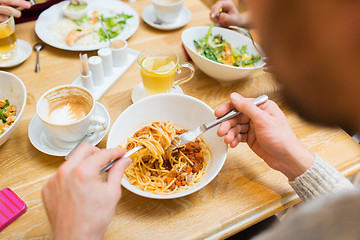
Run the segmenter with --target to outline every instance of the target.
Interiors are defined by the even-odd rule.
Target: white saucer
[[[146,7],[143,11],[142,16],[143,20],[148,24],[153,27],[160,30],[173,30],[184,26],[190,21],[191,17],[191,12],[185,7],[183,7],[178,17],[175,22],[171,23],[166,23],[158,24],[154,23],[156,19],[155,10],[153,6],[154,5],[151,5]]]
[[[131,97],[133,103],[142,99],[146,97],[148,97],[147,93],[146,93],[142,82],[141,82],[133,89]],[[170,89],[170,93],[184,94],[180,86],[176,85]]]
[[[78,141],[72,142],[68,142],[61,140],[49,133],[41,121],[37,114],[31,119],[28,129],[28,136],[32,145],[40,151],[49,155],[58,156],[65,156],[74,148]],[[107,133],[110,127],[110,117],[108,112],[104,106],[96,101],[96,105],[94,110],[94,114],[102,116],[106,119],[107,127],[105,131],[100,132],[96,132],[86,140],[88,142],[95,146],[97,144],[102,140]]]
[[[17,39],[17,48],[15,53],[13,57],[7,60],[4,60],[0,59],[0,68],[10,68],[18,65],[24,62],[30,55],[32,51],[32,49],[31,45],[27,42],[23,40],[19,39]]]

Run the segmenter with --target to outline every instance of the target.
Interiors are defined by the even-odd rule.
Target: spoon
[[[36,43],[34,46],[34,48],[37,53],[37,57],[36,61],[35,72],[40,72],[39,56],[39,53],[42,48],[43,48],[43,44],[41,43]]]
[[[254,40],[252,36],[249,31],[243,28],[236,26],[229,26],[230,29],[236,30],[240,33],[250,38],[254,47],[259,54],[263,57],[265,57],[265,53],[257,46],[256,45]]]
[[[81,143],[85,141],[85,139],[86,139],[92,136],[95,132],[96,131],[91,131],[89,132],[80,140],[79,141],[71,151],[65,156],[65,160],[67,160],[72,153],[78,148]]]
[[[156,20],[155,18],[154,24],[158,25],[162,25],[163,22],[156,16]]]

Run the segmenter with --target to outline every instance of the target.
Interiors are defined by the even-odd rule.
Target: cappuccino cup
[[[171,23],[175,22],[180,13],[182,9],[184,4],[184,0],[152,0],[153,5],[155,10],[155,13],[158,19],[159,19],[163,22],[167,23]]]
[[[36,110],[38,116],[49,132],[54,136],[64,141],[70,142],[77,141],[84,137],[89,132],[96,131],[104,131],[107,126],[106,120],[103,116],[94,116],[95,100],[90,92],[86,89],[82,87],[70,85],[65,85],[57,87],[51,89],[42,95],[37,103]]]

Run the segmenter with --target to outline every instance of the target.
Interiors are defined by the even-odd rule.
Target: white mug
[[[152,0],[152,1],[155,11],[157,18],[166,23],[171,23],[175,22],[180,13],[182,9],[184,4],[184,0]]]
[[[103,131],[107,128],[107,123],[105,118],[101,116],[94,116],[95,100],[90,92],[86,88],[70,85],[64,85],[53,88],[49,90],[41,96],[37,103],[36,110],[37,114],[49,132],[54,136],[64,141],[70,142],[77,141],[84,137],[88,132],[97,131]]]

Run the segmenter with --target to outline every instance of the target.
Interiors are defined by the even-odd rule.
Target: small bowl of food
[[[227,154],[227,145],[217,135],[217,128],[210,129],[194,141],[172,151],[165,151],[175,137],[186,131],[197,127],[202,124],[214,119],[214,110],[203,102],[193,97],[179,94],[158,94],[138,101],[125,110],[114,123],[108,137],[107,148],[122,147],[128,150],[140,145],[145,147],[132,155],[132,162],[126,170],[121,184],[130,191],[140,196],[157,199],[169,199],[181,197],[194,193],[204,187],[216,177],[224,164]]]
[[[209,26],[200,26],[185,29],[181,36],[183,44],[188,54],[196,65],[206,74],[215,79],[221,81],[233,81],[243,79],[247,77],[255,71],[262,68],[265,64],[249,38],[235,31],[225,28]]]
[[[20,120],[22,114],[24,110],[26,103],[27,94],[25,86],[20,78],[19,78],[13,74],[4,71],[0,71],[0,126],[0,146],[8,140],[10,136],[15,130]]]
[[[89,10],[88,3],[84,1],[76,1],[70,0],[68,4],[64,4],[63,11],[64,15],[69,18],[76,20],[78,20],[80,19],[87,14],[88,8]]]

